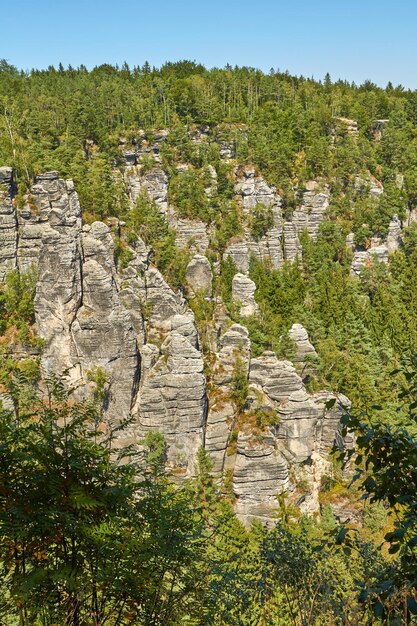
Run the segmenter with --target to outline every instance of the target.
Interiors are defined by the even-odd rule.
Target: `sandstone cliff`
[[[215,314],[210,353],[203,350],[192,312],[182,294],[173,290],[150,261],[150,251],[140,239],[130,251],[130,262],[120,270],[115,261],[112,229],[101,221],[83,225],[81,207],[72,181],[60,179],[56,171],[37,176],[22,206],[16,207],[12,170],[2,167],[0,275],[3,279],[14,267],[23,272],[36,267],[37,275],[35,306],[37,333],[43,339],[42,366],[46,371],[65,372],[80,397],[90,391],[91,372],[100,367],[106,374],[108,385],[104,409],[107,419],[119,420],[133,414],[135,421],[123,438],[137,446],[148,431],[157,430],[165,435],[168,446],[168,467],[178,476],[192,475],[197,449],[204,444],[214,460],[217,476],[231,477],[237,512],[246,522],[255,517],[270,518],[276,506],[276,493],[295,489],[290,467],[301,464],[310,468],[315,454],[326,456],[337,434],[340,409],[325,410],[326,394],[312,395],[307,392],[302,379],[290,362],[278,360],[273,352],[252,359],[248,331],[244,326],[231,323],[226,314]],[[262,179],[247,170],[235,188],[248,212],[262,199],[263,204],[273,207],[275,225],[260,242],[247,241],[241,268],[246,270],[250,252],[269,256],[274,266],[282,263],[281,233],[277,226],[280,213],[278,195]],[[209,300],[212,296],[212,269],[201,247],[186,269],[190,295],[202,290]],[[241,316],[258,314],[258,306],[254,297],[256,286],[245,274],[236,274],[233,280],[233,297],[240,308]],[[133,199],[136,186],[146,185],[164,212],[168,210],[164,191],[165,177],[155,174],[151,179],[130,177],[129,192]],[[292,331],[298,346],[298,360],[314,350],[304,329],[300,325]],[[248,382],[248,393],[244,406],[239,406],[235,396],[236,367]],[[307,509],[314,510],[319,506],[307,495],[302,498]],[[309,468],[311,486],[316,479]],[[209,383],[207,377],[208,358],[210,362]],[[230,247],[226,254],[235,254]]]

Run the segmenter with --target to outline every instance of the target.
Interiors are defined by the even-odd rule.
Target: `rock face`
[[[402,244],[402,225],[397,215],[394,215],[389,225],[389,229],[388,231],[386,244],[389,255],[394,252],[400,248]]]
[[[260,176],[256,176],[254,168],[248,167],[243,170],[242,178],[235,184],[235,191],[236,195],[240,196],[244,210],[248,213],[260,203],[267,207],[281,207],[281,199],[276,193],[275,187],[270,187],[264,179]]]
[[[233,470],[235,455],[227,453],[229,442],[235,425],[237,410],[233,392],[233,384],[234,374],[238,366],[242,376],[247,378],[250,360],[250,345],[248,329],[239,324],[233,324],[218,338],[215,365],[212,379],[214,390],[209,397],[209,407],[207,419],[205,438],[205,446],[215,462],[215,471],[222,472],[227,469]]]
[[[78,395],[83,395],[88,387],[89,373],[98,367],[105,371],[109,382],[105,410],[109,419],[121,419],[133,411],[138,417],[137,424],[128,434],[130,441],[137,441],[156,424],[167,437],[170,459],[181,457],[184,471],[191,471],[196,450],[203,440],[203,430],[206,407],[203,364],[192,314],[183,315],[187,308],[182,297],[171,290],[157,270],[148,264],[148,255],[139,241],[133,260],[120,277],[114,262],[113,239],[109,228],[99,221],[82,227],[80,205],[72,182],[60,180],[56,172],[50,172],[37,178],[23,209],[17,211],[11,202],[10,193],[5,192],[4,202],[15,226],[1,240],[17,242],[1,266],[4,273],[11,267],[17,266],[23,272],[36,265],[38,276],[35,301],[35,310],[38,333],[45,341],[42,359],[44,368],[60,373],[66,369],[72,383],[78,387]],[[148,336],[162,341],[161,349],[148,342]],[[144,320],[145,309],[148,317],[148,329]],[[3,176],[10,186],[12,178]]]
[[[213,278],[210,264],[207,258],[201,255],[195,255],[187,266],[186,275],[187,283],[191,296],[195,296],[199,291],[209,297],[212,295],[212,284]]]
[[[296,363],[304,363],[313,357],[317,357],[316,351],[313,345],[310,343],[307,331],[301,324],[293,324],[289,332],[289,336],[295,343],[296,349],[296,353],[294,361]]]
[[[187,298],[203,293],[216,311],[212,325],[202,329],[205,343],[200,339],[195,322],[183,293],[172,290],[160,272],[150,262],[151,252],[140,239],[130,250],[131,261],[122,270],[115,264],[112,228],[101,222],[82,225],[81,208],[72,181],[61,180],[56,171],[39,175],[21,207],[15,207],[15,191],[11,168],[0,168],[0,280],[13,268],[37,271],[35,306],[37,333],[46,341],[42,356],[42,366],[59,374],[65,369],[80,398],[89,393],[97,367],[104,371],[108,380],[104,411],[106,419],[117,420],[132,414],[135,419],[122,439],[137,446],[149,431],[163,432],[167,442],[167,465],[177,478],[193,475],[197,450],[203,444],[214,460],[217,476],[229,477],[236,499],[236,511],[246,524],[256,517],[267,521],[273,519],[277,492],[295,490],[290,478],[292,466],[309,466],[315,455],[322,460],[338,435],[340,410],[337,406],[329,412],[325,410],[326,394],[308,394],[298,371],[315,351],[303,326],[295,323],[290,332],[297,348],[295,364],[277,359],[272,351],[252,359],[249,332],[243,324],[232,323],[217,295],[213,294],[213,268],[204,254],[210,233],[206,223],[178,219],[167,202],[168,179],[159,164],[163,134],[152,142],[141,136],[135,148],[126,154],[126,181],[132,205],[144,189],[177,231],[177,244],[195,251],[187,268]],[[280,196],[249,167],[238,177],[234,191],[248,219],[241,241],[231,241],[225,252],[247,273],[250,255],[269,260],[273,267],[280,267],[284,259],[293,260],[300,256],[299,231],[305,227],[313,238],[326,209],[327,195],[313,185],[307,189],[296,220],[282,224]],[[255,298],[256,285],[245,273],[237,273],[232,280],[232,299],[240,306],[240,318],[260,313]],[[260,203],[272,210],[273,226],[258,242],[251,237],[251,210]],[[314,511],[318,495],[311,496],[307,507]],[[210,194],[216,183],[215,171],[206,192]],[[399,236],[394,224],[390,230],[392,243]],[[149,170],[148,158],[154,159]]]
[[[371,264],[376,260],[382,263],[388,263],[388,249],[386,244],[377,242],[365,251],[361,250],[355,251],[352,261],[351,268],[352,275],[359,275],[363,268]]]
[[[203,361],[201,353],[193,346],[188,337],[180,333],[179,329],[169,332],[159,351],[154,353],[153,360],[158,352],[160,356],[153,365],[145,371],[143,381],[135,408],[139,417],[140,432],[158,431],[165,435],[168,446],[168,459],[170,466],[186,470],[192,468],[198,447],[202,446],[206,407],[206,397],[205,378],[203,372]]]
[[[284,250],[284,259],[287,261],[294,262],[302,257],[302,247],[298,237],[297,226],[292,222],[285,222],[283,226]]]
[[[205,253],[209,245],[209,229],[207,224],[199,220],[183,219],[179,218],[172,211],[168,217],[170,227],[174,229],[176,233],[176,243],[179,248],[188,248],[192,251],[202,255]]]
[[[301,233],[304,229],[313,240],[317,237],[318,230],[320,225],[324,219],[329,205],[329,199],[330,195],[328,185],[323,185],[321,190],[318,181],[310,181],[306,183],[306,190],[303,194],[303,199],[301,205],[293,212],[292,222],[295,226],[296,232]]]
[[[132,166],[126,169],[125,178],[132,203],[136,202],[141,193],[146,193],[151,200],[155,201],[161,213],[165,214],[168,209],[168,178],[161,167],[154,167],[151,171],[142,173],[141,166]]]
[[[236,510],[241,519],[248,523],[255,518],[269,521],[277,508],[277,502],[276,495],[289,487],[288,465],[284,457],[275,447],[273,437],[268,438],[263,441],[254,442],[251,437],[240,434],[237,443],[237,453],[234,474],[233,486],[237,499]]]
[[[256,176],[253,168],[247,167],[239,177],[235,187],[235,193],[245,215],[250,218],[253,209],[259,204],[271,210],[273,218],[273,226],[258,240],[254,239],[248,226],[245,228],[244,241],[232,242],[227,246],[224,256],[232,258],[239,270],[246,273],[249,268],[249,260],[252,255],[261,260],[269,260],[274,268],[278,268],[282,265],[283,259],[281,198],[276,192],[275,187],[270,187],[261,176]]]
[[[239,307],[239,314],[244,317],[255,315],[259,312],[259,308],[255,300],[254,296],[256,289],[256,284],[248,277],[239,273],[233,277],[232,284],[232,299]]]
[[[338,437],[341,410],[341,405],[348,405],[348,399],[340,397],[338,403],[329,411],[324,405],[331,396],[327,393],[311,395],[306,390],[302,380],[291,362],[278,360],[274,352],[266,352],[259,357],[250,361],[249,374],[250,395],[249,402],[255,414],[268,416],[268,423],[258,435],[247,431],[247,425],[243,424],[238,436],[234,480],[234,492],[238,496],[237,510],[244,522],[248,523],[256,517],[269,518],[273,517],[276,506],[276,494],[284,490],[291,492],[294,488],[289,479],[290,468],[304,466],[308,471],[307,477],[314,497],[310,496],[304,508],[312,512],[318,509],[318,492],[316,483],[321,477],[309,470],[312,458],[324,459],[328,451]]]
[[[110,380],[110,386],[107,410],[110,418],[126,415],[130,410],[136,387],[139,356],[134,330],[128,314],[119,298],[113,256],[113,241],[108,227],[99,222],[81,229],[81,212],[77,196],[70,181],[65,182],[52,175],[39,178],[32,189],[32,196],[41,221],[37,223],[36,238],[25,237],[23,251],[17,250],[19,267],[24,271],[36,260],[38,268],[38,279],[35,302],[35,310],[39,334],[47,342],[43,354],[43,363],[46,368],[58,372],[68,369],[69,375],[75,384],[86,384],[89,370],[99,366],[106,371]],[[23,232],[32,233],[30,221],[24,224]]]
[[[13,204],[13,183],[12,168],[6,167],[1,167],[0,170],[0,267],[0,280],[4,280],[5,275],[10,271],[16,267],[17,233],[17,224],[16,213]]]

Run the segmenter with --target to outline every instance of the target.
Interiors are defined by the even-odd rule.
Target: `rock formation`
[[[243,317],[254,315],[258,313],[259,309],[254,296],[256,288],[256,284],[248,277],[239,273],[233,277],[232,286],[232,298],[239,308],[239,314]]]
[[[309,236],[315,239],[320,225],[325,218],[329,203],[329,186],[324,184],[320,190],[320,184],[316,181],[310,181],[306,183],[306,189],[304,193],[301,205],[294,212],[292,218],[292,222],[295,226],[296,232],[300,233],[305,229]]]
[[[188,264],[186,274],[187,285],[191,296],[195,296],[199,291],[210,298],[212,294],[212,284],[213,278],[210,264],[206,256],[200,255],[195,255]]]
[[[179,220],[167,203],[166,177],[158,165],[142,174],[141,158],[146,154],[158,162],[161,138],[150,146],[144,139],[139,149],[127,155],[126,181],[132,203],[144,189],[177,228],[178,244],[196,248],[187,268],[187,297],[193,297],[200,292],[216,306],[213,329],[207,329],[211,348],[210,361],[206,362],[192,311],[182,293],[174,291],[151,261],[150,251],[139,238],[129,252],[129,263],[120,270],[115,262],[112,226],[99,222],[83,225],[80,203],[72,181],[61,180],[55,171],[38,176],[20,207],[16,206],[11,168],[0,168],[0,279],[16,266],[22,273],[32,268],[37,272],[35,307],[37,332],[44,340],[42,366],[59,374],[65,369],[80,398],[90,391],[92,374],[100,367],[108,381],[104,410],[108,420],[119,420],[132,414],[135,420],[123,436],[124,441],[138,446],[146,433],[157,430],[164,434],[168,445],[167,465],[176,477],[193,475],[197,449],[203,444],[214,459],[217,476],[230,476],[238,513],[246,524],[256,516],[266,520],[273,518],[277,492],[295,489],[290,479],[291,465],[309,464],[315,453],[323,459],[338,433],[339,413],[335,409],[331,415],[324,409],[325,397],[309,395],[293,363],[278,360],[272,351],[252,359],[248,330],[241,324],[232,323],[213,295],[213,270],[204,252],[208,242],[207,226]],[[243,241],[230,244],[225,254],[233,257],[244,272],[248,270],[250,254],[270,260],[273,267],[280,267],[284,258],[295,259],[300,251],[297,229],[306,227],[314,237],[328,200],[314,185],[309,189],[295,221],[285,224],[283,237],[280,198],[252,169],[246,169],[234,189],[246,215],[259,203],[273,210],[273,227],[257,242],[251,237],[249,220]],[[233,277],[232,298],[239,308],[241,318],[260,313],[255,298],[256,284],[246,275],[240,272]],[[290,333],[297,347],[296,367],[315,352],[303,327],[295,324]],[[195,243],[184,242],[189,234]]]

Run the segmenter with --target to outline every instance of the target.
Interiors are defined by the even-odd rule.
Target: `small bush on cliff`
[[[272,209],[268,207],[263,204],[257,204],[253,210],[251,228],[251,235],[255,241],[259,241],[274,225],[274,218]]]
[[[34,328],[35,317],[34,302],[37,277],[37,273],[33,268],[26,272],[20,272],[16,269],[8,273],[3,284],[0,287],[0,335],[6,335],[2,343],[7,353],[7,345],[21,343],[32,347],[39,348],[42,346],[42,340],[35,335]]]
[[[248,375],[247,368],[242,358],[238,356],[233,367],[232,378],[232,385],[233,399],[236,405],[237,410],[239,413],[243,411],[247,401],[249,389]]]
[[[169,197],[170,201],[176,209],[181,217],[193,219],[199,219],[203,221],[208,221],[210,217],[210,210],[209,199],[205,191],[205,189],[210,182],[210,179],[204,171],[191,170],[178,173],[170,179]]]

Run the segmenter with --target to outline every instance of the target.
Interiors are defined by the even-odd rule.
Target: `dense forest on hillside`
[[[328,75],[323,83],[274,71],[267,75],[252,68],[207,69],[192,62],[168,63],[161,68],[102,65],[91,70],[60,67],[24,74],[3,61],[0,70],[0,153],[3,161],[17,170],[21,198],[36,173],[54,169],[74,179],[86,218],[101,219],[111,216],[126,218],[131,229],[139,228],[127,207],[121,179],[114,172],[123,165],[120,138],[129,143],[142,131],[151,136],[154,129],[169,127],[171,132],[162,153],[163,167],[174,174],[174,164],[189,161],[193,167],[186,177],[171,176],[170,199],[181,215],[200,218],[215,225],[216,235],[211,247],[214,256],[220,256],[227,241],[242,228],[232,198],[230,168],[219,160],[219,146],[212,141],[199,147],[190,141],[193,129],[203,128],[213,140],[232,142],[237,163],[253,163],[278,190],[283,199],[284,210],[289,216],[297,204],[297,195],[308,179],[326,180],[331,186],[331,204],[316,243],[304,241],[303,268],[291,267],[277,273],[255,263],[250,272],[260,286],[257,295],[263,314],[262,325],[257,325],[256,340],[259,344],[277,346],[281,332],[301,317],[321,355],[320,376],[362,406],[372,404],[376,397],[389,404],[396,397],[395,382],[388,375],[404,352],[416,350],[416,285],[415,226],[406,230],[403,249],[393,257],[391,271],[377,263],[364,271],[360,284],[349,276],[350,257],[344,238],[353,231],[356,245],[367,248],[373,235],[385,236],[393,213],[401,219],[417,205],[417,93],[389,85],[384,90],[367,81],[361,87],[341,81],[332,83]],[[175,285],[181,284],[181,259],[174,258],[173,236],[160,220],[147,217],[146,237],[155,244],[157,263]],[[384,185],[384,194],[376,204],[355,181],[372,175]],[[208,164],[215,166],[221,184],[211,202],[203,195]],[[350,134],[336,118],[357,120],[357,134]],[[385,120],[380,138],[377,120]],[[228,268],[224,267],[224,281],[227,292]]]
[[[0,61],[0,165],[13,167],[14,207],[31,206],[30,188],[39,173],[55,170],[75,182],[86,226],[100,219],[113,228],[115,261],[121,271],[129,265],[138,237],[152,250],[152,260],[175,292],[185,293],[199,329],[209,390],[215,387],[208,327],[214,326],[219,301],[230,320],[248,327],[253,358],[269,350],[281,359],[294,360],[295,346],[287,332],[295,322],[304,326],[316,350],[303,377],[308,391],[335,390],[346,395],[352,404],[342,421],[346,432],[356,432],[356,457],[352,450],[331,454],[332,472],[322,478],[319,516],[302,515],[285,493],[277,498],[276,525],[268,530],[259,523],[245,529],[233,512],[234,496],[230,484],[213,476],[212,461],[201,448],[195,477],[174,487],[164,468],[165,440],[157,432],[144,440],[141,456],[130,448],[114,451],[114,429],[123,430],[128,424],[111,425],[103,436],[103,401],[107,380],[100,369],[92,373],[93,398],[75,402],[57,377],[42,378],[38,357],[43,345],[34,328],[35,274],[11,271],[0,292],[0,383],[13,402],[2,409],[0,425],[0,618],[7,625],[165,625],[214,626],[407,624],[416,619],[416,488],[417,446],[415,439],[417,322],[417,93],[389,84],[383,89],[368,81],[359,86],[325,77],[323,81],[242,67],[209,70],[194,62],[167,63],[160,68],[101,65],[89,71],[84,66],[21,72],[5,61]],[[244,319],[232,296],[232,281],[239,268],[225,252],[230,244],[249,236],[257,243],[274,227],[271,207],[258,203],[247,216],[235,198],[236,177],[250,167],[278,192],[284,221],[292,219],[310,182],[329,194],[329,205],[315,237],[301,231],[299,256],[278,266],[252,255],[247,274],[255,282],[257,311]],[[159,164],[168,178],[168,200],[178,217],[207,224],[210,235],[206,255],[213,269],[213,295],[186,292],[186,271],[193,245],[178,246],[178,234],[153,198],[142,191],[133,204],[126,188],[126,158],[144,140],[150,145],[162,136]],[[239,361],[232,378],[232,396],[240,426],[254,421],[261,432],[275,416],[248,410],[248,383]],[[401,242],[384,262],[371,255],[358,272],[352,270],[353,256],[386,240],[394,215],[401,224]],[[152,153],[141,156],[141,175],[152,172],[156,162]],[[10,346],[24,346],[30,357],[16,359]],[[237,444],[232,431],[228,452]]]

